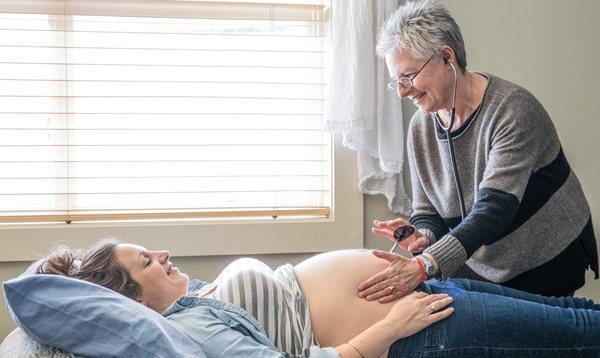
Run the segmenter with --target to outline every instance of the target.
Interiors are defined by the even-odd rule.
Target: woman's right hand
[[[385,221],[374,220],[373,223],[372,233],[383,236],[394,242],[395,242],[394,231],[399,228],[405,226],[411,226],[409,222],[401,218],[397,218],[397,219]],[[430,242],[428,237],[422,234],[415,228],[414,233],[401,241],[400,246],[412,253],[419,253],[429,246]]]
[[[447,307],[454,300],[448,294],[428,294],[424,292],[415,291],[399,300],[390,310],[383,320],[394,327],[397,339],[404,338],[416,333],[432,324],[450,316],[454,311],[454,307]]]

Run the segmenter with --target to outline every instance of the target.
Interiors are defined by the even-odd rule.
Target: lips
[[[167,270],[167,275],[171,274],[173,270],[173,266],[172,263],[169,263],[169,266]]]
[[[422,98],[425,94],[425,92],[423,92],[413,98],[412,100],[416,102],[417,101]]]

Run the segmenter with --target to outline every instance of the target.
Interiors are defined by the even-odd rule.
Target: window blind
[[[332,200],[332,160],[331,135],[322,131],[326,70],[328,7],[320,1],[289,1],[285,3],[129,0],[23,1],[0,2],[0,222],[94,221],[98,220],[307,215],[329,216]]]

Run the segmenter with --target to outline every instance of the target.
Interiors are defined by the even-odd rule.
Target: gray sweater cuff
[[[468,258],[465,250],[461,243],[454,236],[447,234],[432,246],[423,251],[429,254],[436,260],[439,269],[441,273],[442,279],[448,278],[462,266]]]
[[[436,241],[436,237],[434,233],[429,229],[423,228],[417,230],[420,232],[420,233],[428,238],[430,242],[430,246],[434,244]]]

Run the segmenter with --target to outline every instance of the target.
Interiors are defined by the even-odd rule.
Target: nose
[[[398,83],[396,87],[396,91],[398,95],[399,98],[404,98],[408,96],[408,94],[412,89],[412,87],[405,87],[399,83]]]
[[[158,259],[160,263],[164,263],[167,262],[170,256],[170,255],[169,251],[164,250],[162,251],[158,251]]]

